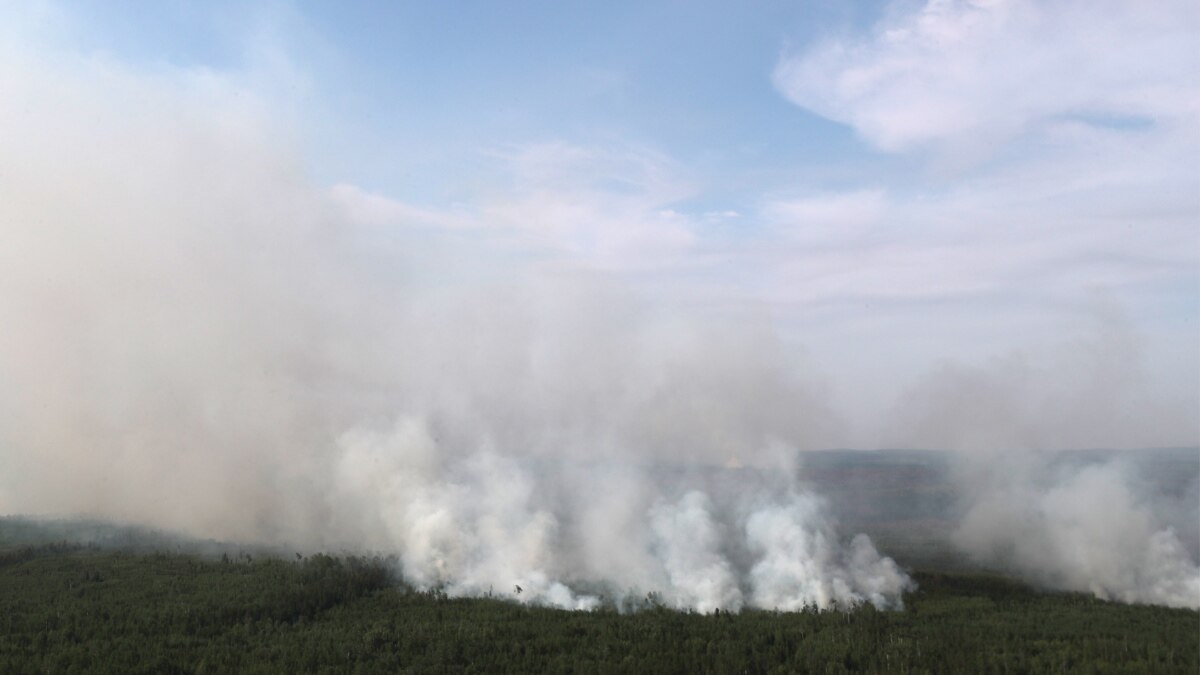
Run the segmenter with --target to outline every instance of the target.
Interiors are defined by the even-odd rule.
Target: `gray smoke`
[[[1101,599],[1200,608],[1200,570],[1194,553],[1187,550],[1177,533],[1147,501],[1134,492],[1127,467],[1111,462],[1057,468],[1045,462],[1032,461],[1009,467],[1011,472],[991,472],[992,477],[976,484],[978,496],[970,505],[954,536],[954,542],[978,560],[998,564],[1047,587],[1088,592]]]
[[[100,57],[41,59],[4,47],[0,69],[0,405],[0,513],[83,514],[235,541],[395,553],[409,582],[455,595],[522,592],[515,599],[572,608],[593,608],[603,595],[630,606],[649,593],[678,608],[898,606],[908,579],[861,538],[845,550],[820,502],[797,491],[791,466],[775,464],[776,452],[827,444],[837,423],[804,367],[788,360],[767,324],[750,320],[720,327],[652,304],[608,276],[545,264],[537,247],[513,251],[513,242],[400,225],[388,230],[355,222],[331,195],[310,185],[285,129],[278,130],[263,101],[237,82],[202,71],[134,72]],[[768,495],[737,484],[721,486],[668,467],[717,465],[730,459],[778,469],[779,482]]]
[[[1131,438],[1192,438],[1195,416],[1175,403],[1150,399],[1143,385],[1142,339],[1114,306],[1100,300],[1093,309],[1090,328],[1068,343],[1010,354],[981,367],[948,362],[909,391],[896,412],[897,433],[914,445],[953,450],[955,483],[962,500],[963,514],[950,538],[954,545],[981,564],[1012,572],[1045,587],[1093,593],[1098,598],[1200,608],[1200,567],[1195,535],[1200,518],[1194,475],[1190,492],[1167,499],[1127,461],[1103,452],[1089,458],[1047,452],[1058,448],[1114,448]]]

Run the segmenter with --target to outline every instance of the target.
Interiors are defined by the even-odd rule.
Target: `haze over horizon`
[[[615,2],[585,9],[550,3],[72,3],[0,2],[0,513],[92,513],[211,535],[397,547],[413,578],[454,580],[467,594],[513,575],[555,605],[586,606],[562,570],[669,585],[678,607],[799,606],[806,602],[895,605],[908,579],[867,540],[841,548],[822,506],[787,481],[722,502],[701,490],[666,493],[632,469],[607,476],[530,473],[527,457],[752,464],[792,469],[796,450],[837,447],[946,449],[1011,472],[1002,485],[982,470],[961,479],[980,488],[963,546],[983,552],[1012,540],[1046,548],[1065,528],[1094,559],[1018,551],[1020,568],[1055,585],[1136,601],[1200,604],[1200,572],[1163,517],[1116,466],[1046,480],[1027,451],[1078,448],[1200,447],[1200,9],[1192,2],[962,0],[766,3],[752,10],[717,3]],[[1041,510],[1044,532],[1010,518],[1014,503]],[[1155,551],[1133,561],[1123,556],[1132,541]],[[1105,523],[1124,522],[1123,539],[1106,538]]]

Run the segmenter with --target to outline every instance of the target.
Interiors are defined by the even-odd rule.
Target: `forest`
[[[1043,592],[1001,577],[980,573],[913,572],[918,588],[906,596],[904,611],[877,611],[868,605],[851,612],[794,612],[747,611],[706,615],[668,610],[648,596],[641,611],[621,614],[612,608],[577,613],[514,603],[513,589],[497,589],[496,597],[465,599],[411,588],[395,577],[393,559],[318,554],[266,555],[256,551],[137,550],[68,542],[23,542],[15,520],[0,529],[0,673],[87,672],[168,673],[284,672],[343,673],[403,672],[726,673],[960,672],[1193,673],[1200,671],[1200,612],[1106,602],[1081,594]]]

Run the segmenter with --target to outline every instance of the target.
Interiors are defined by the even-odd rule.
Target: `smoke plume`
[[[686,609],[898,606],[908,578],[861,537],[845,550],[818,499],[798,492],[788,465],[769,494],[731,483],[721,488],[683,468],[737,461],[764,466],[783,444],[792,450],[827,443],[836,424],[815,383],[788,359],[764,323],[717,327],[679,313],[650,312],[643,298],[602,274],[547,264],[544,252],[402,224],[390,229],[354,221],[335,196],[311,186],[285,129],[276,129],[267,104],[240,82],[201,71],[136,72],[100,57],[37,59],[10,47],[0,65],[0,213],[0,512],[85,514],[223,539],[395,553],[407,581],[454,595],[503,594],[524,602],[589,609],[606,597],[631,607],[647,598]]]
[[[1158,513],[1133,491],[1127,468],[1113,462],[1056,468],[1045,462],[1026,462],[1001,479],[987,481],[967,511],[954,536],[955,543],[976,559],[1000,566],[1047,587],[1093,593],[1096,598],[1194,608],[1200,607],[1200,570],[1195,561],[1195,552],[1188,552],[1175,530],[1162,522]]]
[[[1161,493],[1163,479],[1171,476],[1146,477],[1125,453],[1049,453],[1059,448],[1112,448],[1127,443],[1130,431],[1142,438],[1188,438],[1190,431],[1171,427],[1194,417],[1161,402],[1147,406],[1141,357],[1143,341],[1122,314],[1101,298],[1093,308],[1091,325],[1080,336],[1063,344],[1009,354],[983,367],[946,363],[910,390],[897,410],[898,434],[919,446],[952,450],[954,480],[963,512],[950,538],[954,545],[980,564],[1013,573],[1045,587],[1093,593],[1097,598],[1195,608],[1200,606],[1200,539],[1197,535],[1197,475],[1183,476],[1186,487],[1169,496]],[[1183,471],[1195,471],[1195,461],[1180,463]]]

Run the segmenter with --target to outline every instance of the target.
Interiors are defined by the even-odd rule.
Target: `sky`
[[[519,264],[597,278],[631,293],[651,314],[683,313],[702,323],[764,324],[823,391],[851,429],[831,442],[852,447],[949,446],[1007,413],[1021,432],[997,432],[997,442],[1076,446],[1200,445],[1200,7],[1190,0],[1029,2],[1021,0],[856,2],[461,2],[13,2],[0,5],[0,88],[19,93],[0,106],[0,149],[18,147],[34,122],[74,104],[99,114],[77,124],[81,139],[127,124],[147,109],[200,117],[279,156],[321,202],[354,229],[366,274],[388,275],[395,265],[422,287],[488,286]],[[61,83],[85,83],[57,109],[21,106]],[[454,246],[460,263],[422,254],[422,247]]]

